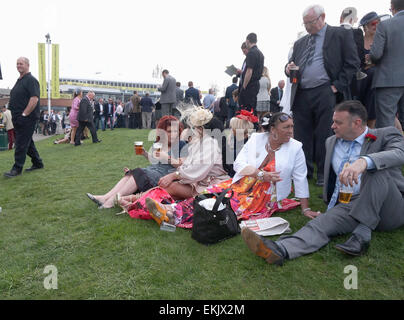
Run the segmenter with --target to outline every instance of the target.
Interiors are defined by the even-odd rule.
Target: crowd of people
[[[186,228],[192,225],[194,197],[202,193],[216,193],[227,190],[233,210],[239,219],[257,219],[270,216],[278,210],[292,208],[294,204],[289,198],[292,189],[300,204],[302,214],[311,219],[301,230],[274,241],[258,236],[252,229],[242,228],[242,237],[250,250],[272,264],[282,265],[284,261],[317,251],[338,235],[351,234],[347,242],[335,245],[337,250],[352,256],[363,255],[369,247],[373,231],[388,231],[404,226],[404,137],[400,125],[404,112],[404,68],[400,61],[404,47],[404,0],[391,0],[392,17],[382,17],[371,11],[359,21],[364,30],[352,28],[358,19],[355,7],[343,9],[339,26],[330,26],[325,21],[325,10],[319,5],[309,6],[303,13],[303,23],[307,33],[295,42],[285,67],[286,82],[281,80],[272,91],[268,68],[264,66],[264,56],[257,46],[257,35],[250,32],[241,48],[246,58],[223,97],[215,98],[213,89],[201,102],[202,96],[190,80],[185,94],[167,69],[162,72],[164,80],[159,89],[161,97],[155,105],[147,95],[141,98],[136,91],[128,103],[98,100],[94,105],[94,91],[84,97],[77,91],[69,116],[71,129],[69,136],[62,139],[78,146],[85,126],[90,130],[94,143],[98,143],[97,131],[100,122],[102,130],[118,126],[150,128],[153,113],[157,124],[157,138],[150,153],[143,149],[140,155],[152,162],[147,168],[124,169],[124,175],[111,190],[102,195],[86,194],[101,209],[119,206],[132,217],[154,219],[158,224],[167,223]],[[5,176],[10,178],[21,174],[27,153],[34,163],[29,171],[44,168],[32,139],[35,121],[39,116],[39,85],[29,72],[29,60],[21,57],[16,64],[21,76],[11,93],[10,103],[16,138],[15,165]],[[311,209],[308,182],[317,172],[316,186],[323,188],[323,201],[328,204],[326,213]],[[352,196],[347,200],[339,197],[344,189]]]

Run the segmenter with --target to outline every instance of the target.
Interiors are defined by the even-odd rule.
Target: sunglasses
[[[375,20],[369,23],[371,26],[375,26],[379,24],[380,21],[379,20]]]
[[[281,113],[283,114],[277,115],[275,114],[273,117],[271,114],[271,117],[263,117],[262,120],[262,124],[260,125],[264,126],[269,125],[274,126],[275,124],[278,120],[283,123],[290,119],[294,119],[289,115],[285,113]]]
[[[291,119],[293,118],[289,115],[287,114],[284,114],[280,115],[278,119],[282,122],[284,122],[290,119]],[[276,119],[273,120],[276,121]]]

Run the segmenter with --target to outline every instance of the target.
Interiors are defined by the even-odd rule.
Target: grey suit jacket
[[[176,87],[176,102],[177,106],[180,102],[184,101],[184,91],[178,87]]]
[[[161,88],[157,89],[161,92],[160,102],[161,104],[176,103],[176,79],[170,75],[166,75],[168,76],[165,78]]]
[[[390,174],[392,183],[395,183],[400,191],[404,193],[404,178],[401,169],[404,164],[404,138],[396,128],[392,127],[385,127],[387,128],[371,129],[370,128],[368,133],[377,137],[376,142],[366,138],[361,150],[360,156],[367,156],[375,162],[376,170],[385,170]],[[326,154],[324,172],[324,179],[323,200],[327,203],[329,202],[334,191],[336,178],[336,174],[332,167],[332,158],[334,149],[337,139],[335,135],[330,137],[326,141]]]
[[[382,87],[404,87],[404,65],[403,61],[404,47],[404,12],[400,12],[393,17],[378,24],[375,36],[374,41],[371,47],[370,55],[372,62],[376,64],[374,77],[373,80],[373,87],[377,88]]]

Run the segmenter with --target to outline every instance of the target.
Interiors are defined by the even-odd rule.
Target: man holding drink
[[[307,8],[303,14],[303,24],[308,34],[294,43],[293,54],[284,71],[289,78],[292,85],[291,94],[291,109],[293,113],[295,127],[294,132],[295,139],[302,142],[307,164],[309,179],[313,176],[315,162],[317,166],[317,186],[324,186],[324,160],[325,151],[324,146],[325,140],[333,134],[330,129],[334,106],[338,103],[351,98],[350,91],[350,83],[360,64],[352,32],[343,28],[330,26],[325,23],[325,9],[318,5]]]
[[[404,138],[396,128],[390,127],[375,129],[370,129],[366,126],[367,120],[367,113],[365,107],[358,101],[346,101],[336,106],[333,118],[332,128],[336,134],[326,140],[326,149],[323,198],[325,202],[329,203],[327,212],[312,220],[296,233],[290,236],[281,237],[277,242],[261,238],[250,238],[257,243],[255,253],[259,256],[265,258],[267,262],[280,264],[286,259],[293,259],[317,251],[328,243],[332,237],[338,236],[348,233],[353,233],[345,243],[335,245],[336,249],[352,256],[359,256],[366,252],[370,243],[372,231],[391,231],[404,225],[404,179],[401,169],[404,164]],[[348,197],[344,199],[342,193],[344,186],[348,186],[352,188],[348,193]]]

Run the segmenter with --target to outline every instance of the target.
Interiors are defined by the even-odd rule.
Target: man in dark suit
[[[381,22],[377,25],[375,37],[368,58],[368,62],[376,64],[372,87],[376,88],[376,127],[380,128],[394,125],[395,117],[397,112],[399,113],[401,122],[404,114],[404,66],[403,62],[404,42],[404,0],[391,0],[391,11],[395,17]]]
[[[113,116],[115,112],[115,107],[112,98],[109,98],[107,103],[104,104],[105,116],[105,127],[107,126],[108,120],[109,118],[110,122],[110,129],[113,130],[114,126],[114,118]]]
[[[191,81],[188,82],[188,87],[189,87],[185,92],[185,97],[184,102],[187,103],[192,103],[195,105],[202,106],[202,104],[200,100],[201,96],[201,94],[199,90],[193,87],[193,82]]]
[[[105,130],[105,112],[103,98],[100,98],[96,104],[95,102],[94,109],[94,117],[95,127],[98,132],[99,127],[99,123],[101,120],[101,128],[104,132]]]
[[[77,118],[79,122],[79,126],[76,133],[75,138],[75,146],[80,146],[81,144],[80,139],[83,131],[86,126],[91,132],[93,144],[94,143],[102,142],[98,139],[97,134],[94,126],[93,117],[93,108],[91,103],[95,96],[94,92],[90,91],[81,101],[79,107],[79,112]]]
[[[293,83],[291,91],[291,108],[294,118],[295,130],[295,139],[302,141],[308,169],[308,177],[312,177],[314,170],[314,159],[317,165],[317,185],[321,187],[324,183],[325,140],[332,134],[330,127],[332,121],[333,109],[337,102],[350,99],[350,85],[354,75],[359,68],[360,63],[355,44],[352,31],[339,27],[331,27],[326,24],[324,10],[319,4],[306,9],[303,15],[303,19],[308,35],[298,40],[294,45],[293,54],[286,68],[286,73],[289,78],[291,68],[298,66],[299,70],[298,82]]]
[[[285,86],[285,82],[286,81],[282,80],[278,82],[278,87],[271,89],[270,104],[270,112],[274,113],[282,111],[281,110],[280,103],[283,96],[283,90]]]
[[[225,97],[228,108],[227,120],[227,124],[228,126],[230,121],[235,115],[237,110],[237,105],[233,98],[233,97],[232,93],[236,90],[238,89],[237,83],[238,79],[237,77],[233,77],[232,81],[232,85],[231,85],[228,87],[226,89]]]
[[[365,57],[364,38],[363,31],[358,28],[352,28],[358,20],[357,13],[357,9],[353,7],[348,7],[343,10],[341,14],[340,21],[340,27],[344,28],[353,32],[353,37],[357,50],[358,56],[361,62],[361,69],[365,64]],[[366,74],[360,72],[360,68],[352,79],[350,90],[351,88],[351,94],[352,98],[356,100],[360,100],[359,98],[360,94],[359,90],[360,86],[360,82],[363,78],[360,77],[366,77]]]
[[[389,127],[378,129],[370,129],[366,126],[367,120],[367,113],[365,107],[358,101],[346,101],[335,108],[332,128],[336,134],[328,138],[326,143],[325,184],[323,191],[323,199],[328,205],[328,211],[324,214],[317,213],[309,223],[293,235],[283,236],[276,242],[261,238],[251,231],[243,229],[242,236],[251,250],[258,255],[266,259],[268,263],[282,264],[285,259],[294,259],[303,255],[315,252],[329,243],[332,237],[352,233],[345,243],[336,245],[335,249],[352,256],[359,256],[367,252],[371,239],[372,231],[391,231],[404,225],[404,179],[401,168],[404,164],[404,139],[401,133],[394,127]],[[339,202],[338,194],[342,185],[352,185],[350,201]]]

